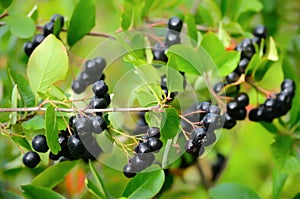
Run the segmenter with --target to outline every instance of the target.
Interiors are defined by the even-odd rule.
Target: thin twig
[[[159,105],[157,106],[148,107],[144,108],[140,107],[134,108],[116,108],[98,109],[84,109],[64,108],[58,108],[54,109],[57,111],[66,112],[76,112],[80,111],[86,113],[108,112],[148,112],[150,111],[163,112],[163,110]],[[46,111],[46,108],[36,107],[25,107],[23,108],[0,108],[0,112],[27,112],[42,111],[42,112]]]
[[[7,11],[3,12],[0,16],[0,19],[4,18],[8,16],[8,12]]]

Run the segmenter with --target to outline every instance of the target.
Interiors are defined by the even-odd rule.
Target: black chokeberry
[[[92,132],[92,124],[90,118],[81,117],[77,119],[74,126],[75,126],[75,130],[74,128],[75,133],[76,133],[81,136],[90,135]]]
[[[97,115],[95,117],[94,115],[91,119],[92,127],[92,132],[98,134],[102,133],[106,128],[107,130],[107,125],[105,121],[101,116]]]
[[[149,153],[151,150],[150,146],[148,146],[150,145],[144,142],[142,142],[140,143],[136,146],[134,150],[135,150],[136,153]]]
[[[160,138],[161,137],[160,130],[158,127],[150,127],[147,131],[147,136],[149,137],[153,137]]]
[[[136,174],[136,172],[134,172],[134,169],[131,164],[127,164],[123,167],[123,171],[124,175],[128,178],[131,178],[135,176]]]
[[[54,23],[51,21],[47,23],[43,26],[43,33],[44,37],[46,37],[50,34],[53,34],[54,27]]]
[[[154,137],[150,137],[146,139],[146,143],[150,146],[150,152],[157,152],[161,149],[163,145],[162,141],[158,138]]]
[[[60,22],[60,26],[63,27],[64,25],[64,17],[62,15],[58,14],[54,14],[51,18],[51,22],[55,22],[57,20],[61,21]]]
[[[86,84],[81,81],[77,79],[75,79],[74,81],[73,79],[72,85],[71,87],[73,91],[77,94],[79,94],[83,92],[86,88]]]
[[[129,160],[129,162],[131,165],[134,171],[135,172],[139,172],[143,170],[149,166],[149,163],[139,158],[139,156],[135,154],[134,157]]]
[[[204,117],[202,121],[204,127],[207,129],[211,128],[213,130],[217,129],[221,127],[221,119],[219,115],[214,113],[207,113]]]
[[[32,42],[33,48],[36,48],[44,39],[45,38],[43,34],[39,34],[35,35]]]
[[[94,97],[90,100],[89,105],[89,107],[93,109],[102,109],[107,108],[107,103],[105,99],[106,98],[100,98]]]
[[[235,101],[232,101],[228,102],[226,106],[227,108],[227,112],[230,116],[234,118],[238,117],[239,111],[239,107],[238,102],[234,100]]]
[[[203,141],[203,146],[209,146],[216,142],[216,138],[217,140],[215,133],[211,130],[210,129],[207,133],[207,134],[204,140]]]
[[[200,145],[205,137],[206,135],[206,130],[203,128],[198,128],[194,129],[191,133],[190,138],[194,144],[198,145],[198,144]]]
[[[209,105],[208,112],[209,113],[214,113],[218,115],[219,115],[221,111],[219,107],[215,105],[211,105],[210,107]]]
[[[98,81],[93,84],[92,91],[94,92],[95,96],[96,96],[100,98],[100,97],[104,97],[107,92],[108,92],[108,87],[104,81],[102,80],[100,80]]]
[[[25,54],[28,56],[30,56],[32,53],[34,49],[32,42],[26,42],[23,47],[24,49]]]
[[[38,134],[40,135],[37,135],[33,138],[32,143],[32,145],[33,149],[37,151],[37,152],[41,152],[43,153],[47,152],[49,148],[47,143],[46,138],[44,135]]]
[[[49,154],[49,159],[54,160],[54,161],[59,160],[59,159],[61,156],[61,154],[60,153],[56,154],[56,155],[51,152]]]
[[[225,85],[223,82],[219,82],[215,84],[213,88],[214,92],[218,94],[219,93],[221,92]]]
[[[226,79],[227,83],[233,83],[239,80],[240,76],[238,73],[234,72],[230,73],[230,74],[226,76]]]
[[[168,33],[167,33],[165,41],[167,46],[171,46],[176,44],[180,44],[181,40],[180,38],[180,34],[177,32],[172,31],[168,31]]]
[[[243,40],[242,41],[238,46],[237,50],[241,51],[241,58],[246,58],[251,59],[253,55],[255,52],[255,50],[252,40],[248,38],[247,38]]]
[[[233,128],[236,124],[236,119],[235,119],[232,117],[227,113],[225,113],[224,116],[224,124],[223,128],[229,129]]]
[[[249,105],[249,98],[247,94],[245,93],[239,93],[235,98],[235,99],[237,103],[239,108],[243,108]]]
[[[30,168],[34,168],[39,164],[40,160],[41,160],[39,155],[35,152],[34,151],[30,151],[26,153],[25,153],[23,157],[23,161],[24,165]]]
[[[165,50],[166,50],[165,47],[163,47],[160,43],[156,43],[153,48],[152,51],[153,55],[153,59],[158,61],[167,62],[168,60],[167,55],[166,57]]]
[[[266,27],[262,25],[258,25],[260,26],[255,27],[253,31],[253,35],[261,39],[263,38],[265,39],[267,37],[268,33]]]
[[[171,31],[172,30],[180,32],[182,28],[183,24],[183,22],[180,18],[176,17],[171,17],[168,22],[168,27]]]
[[[107,92],[104,97],[105,101],[106,99],[107,106],[111,103],[111,99],[109,94]]]
[[[80,158],[86,151],[86,149],[84,145],[80,139],[78,135],[73,135],[68,138],[68,148],[71,155],[75,158]]]
[[[236,70],[241,74],[245,73],[247,67],[249,62],[248,58],[242,58],[239,62],[239,63]]]
[[[246,118],[247,114],[247,110],[244,108],[242,108],[238,110],[239,115],[238,113],[237,117],[234,118],[237,120],[244,120]]]

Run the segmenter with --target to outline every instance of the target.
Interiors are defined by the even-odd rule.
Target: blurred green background
[[[259,124],[244,121],[239,123],[232,131],[224,130],[213,150],[205,159],[213,161],[217,152],[221,153],[228,158],[227,164],[217,183],[230,182],[240,183],[254,190],[263,198],[272,198],[272,172],[275,164],[269,147],[274,142],[274,136]],[[246,12],[237,21],[246,35],[236,34],[231,35],[238,40],[251,32],[252,28],[259,24],[264,24],[278,45],[280,52],[286,55],[295,68],[299,77],[300,63],[300,1],[290,0],[283,1],[275,0],[259,0],[263,7],[260,12]],[[23,167],[19,149],[7,135],[0,135],[0,187],[20,193],[20,185],[29,183],[34,176],[41,171],[43,167],[31,170]],[[22,45],[28,39],[19,39],[11,35],[5,27],[0,27],[0,88],[1,107],[10,107],[10,94],[12,86],[6,74],[6,66],[9,65],[25,74],[27,58],[23,51]],[[204,1],[178,0],[168,1],[162,0],[148,13],[147,20],[166,20],[170,17],[176,15],[182,17],[186,14],[192,12],[196,17],[196,22],[200,25],[211,27],[219,27],[213,20],[207,21],[206,19],[214,19],[215,10],[211,10],[208,17],[202,12],[205,7],[212,8],[208,0]],[[71,16],[76,0],[41,0],[37,1],[31,0],[15,0],[9,10],[11,12],[28,13],[36,5],[38,9],[38,17],[36,23],[42,25],[46,23],[54,13],[60,13],[68,20]],[[200,176],[194,166],[182,170],[182,177],[175,176],[174,182],[171,188],[160,196],[160,198],[208,198],[208,194],[201,184]],[[113,33],[120,29],[120,20],[123,0],[97,0],[97,22],[92,32]],[[69,92],[72,79],[76,76],[80,66],[80,57],[84,59],[97,44],[106,38],[87,36],[70,49],[74,56],[71,60],[71,70],[67,80],[59,85]],[[113,194],[118,196],[128,180],[124,178],[121,172],[113,170],[104,166],[102,169],[104,178],[108,185],[109,189]],[[260,84],[269,89],[278,89],[283,76],[279,65],[274,65],[268,72]],[[279,198],[291,198],[300,192],[300,174],[290,175]],[[233,7],[229,7],[234,1],[214,0],[215,5],[222,11],[221,16],[224,21],[231,19]],[[112,67],[105,72],[108,85],[112,85],[129,69]],[[70,191],[64,184],[57,188],[69,193],[69,197],[80,198],[87,198],[92,197],[84,191]],[[7,121],[8,114],[0,113],[0,122]],[[62,31],[61,37],[64,42],[67,34]],[[80,165],[82,169],[86,170],[85,166]],[[126,95],[126,88],[122,94]],[[236,5],[242,7],[245,5]],[[73,173],[77,172],[76,168]]]

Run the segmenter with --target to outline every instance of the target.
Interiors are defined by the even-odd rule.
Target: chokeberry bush
[[[5,0],[0,2],[0,166],[0,198],[43,198],[154,198],[252,198],[300,198],[300,96],[299,92],[300,64],[300,2],[291,0],[281,1],[253,0],[204,0],[200,1],[180,0],[173,1],[157,0],[129,0],[27,1]]]

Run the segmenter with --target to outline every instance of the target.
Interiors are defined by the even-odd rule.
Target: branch
[[[84,109],[65,108],[58,108],[54,109],[57,111],[66,112],[76,112],[78,111],[86,113],[106,112],[150,112],[148,111],[164,112],[158,104],[157,106],[155,106],[143,108],[137,107],[139,108],[116,108],[98,109],[90,109],[82,108]],[[0,108],[0,112],[25,112],[42,111],[42,112],[46,111],[46,108],[36,107],[25,107],[23,108]]]

